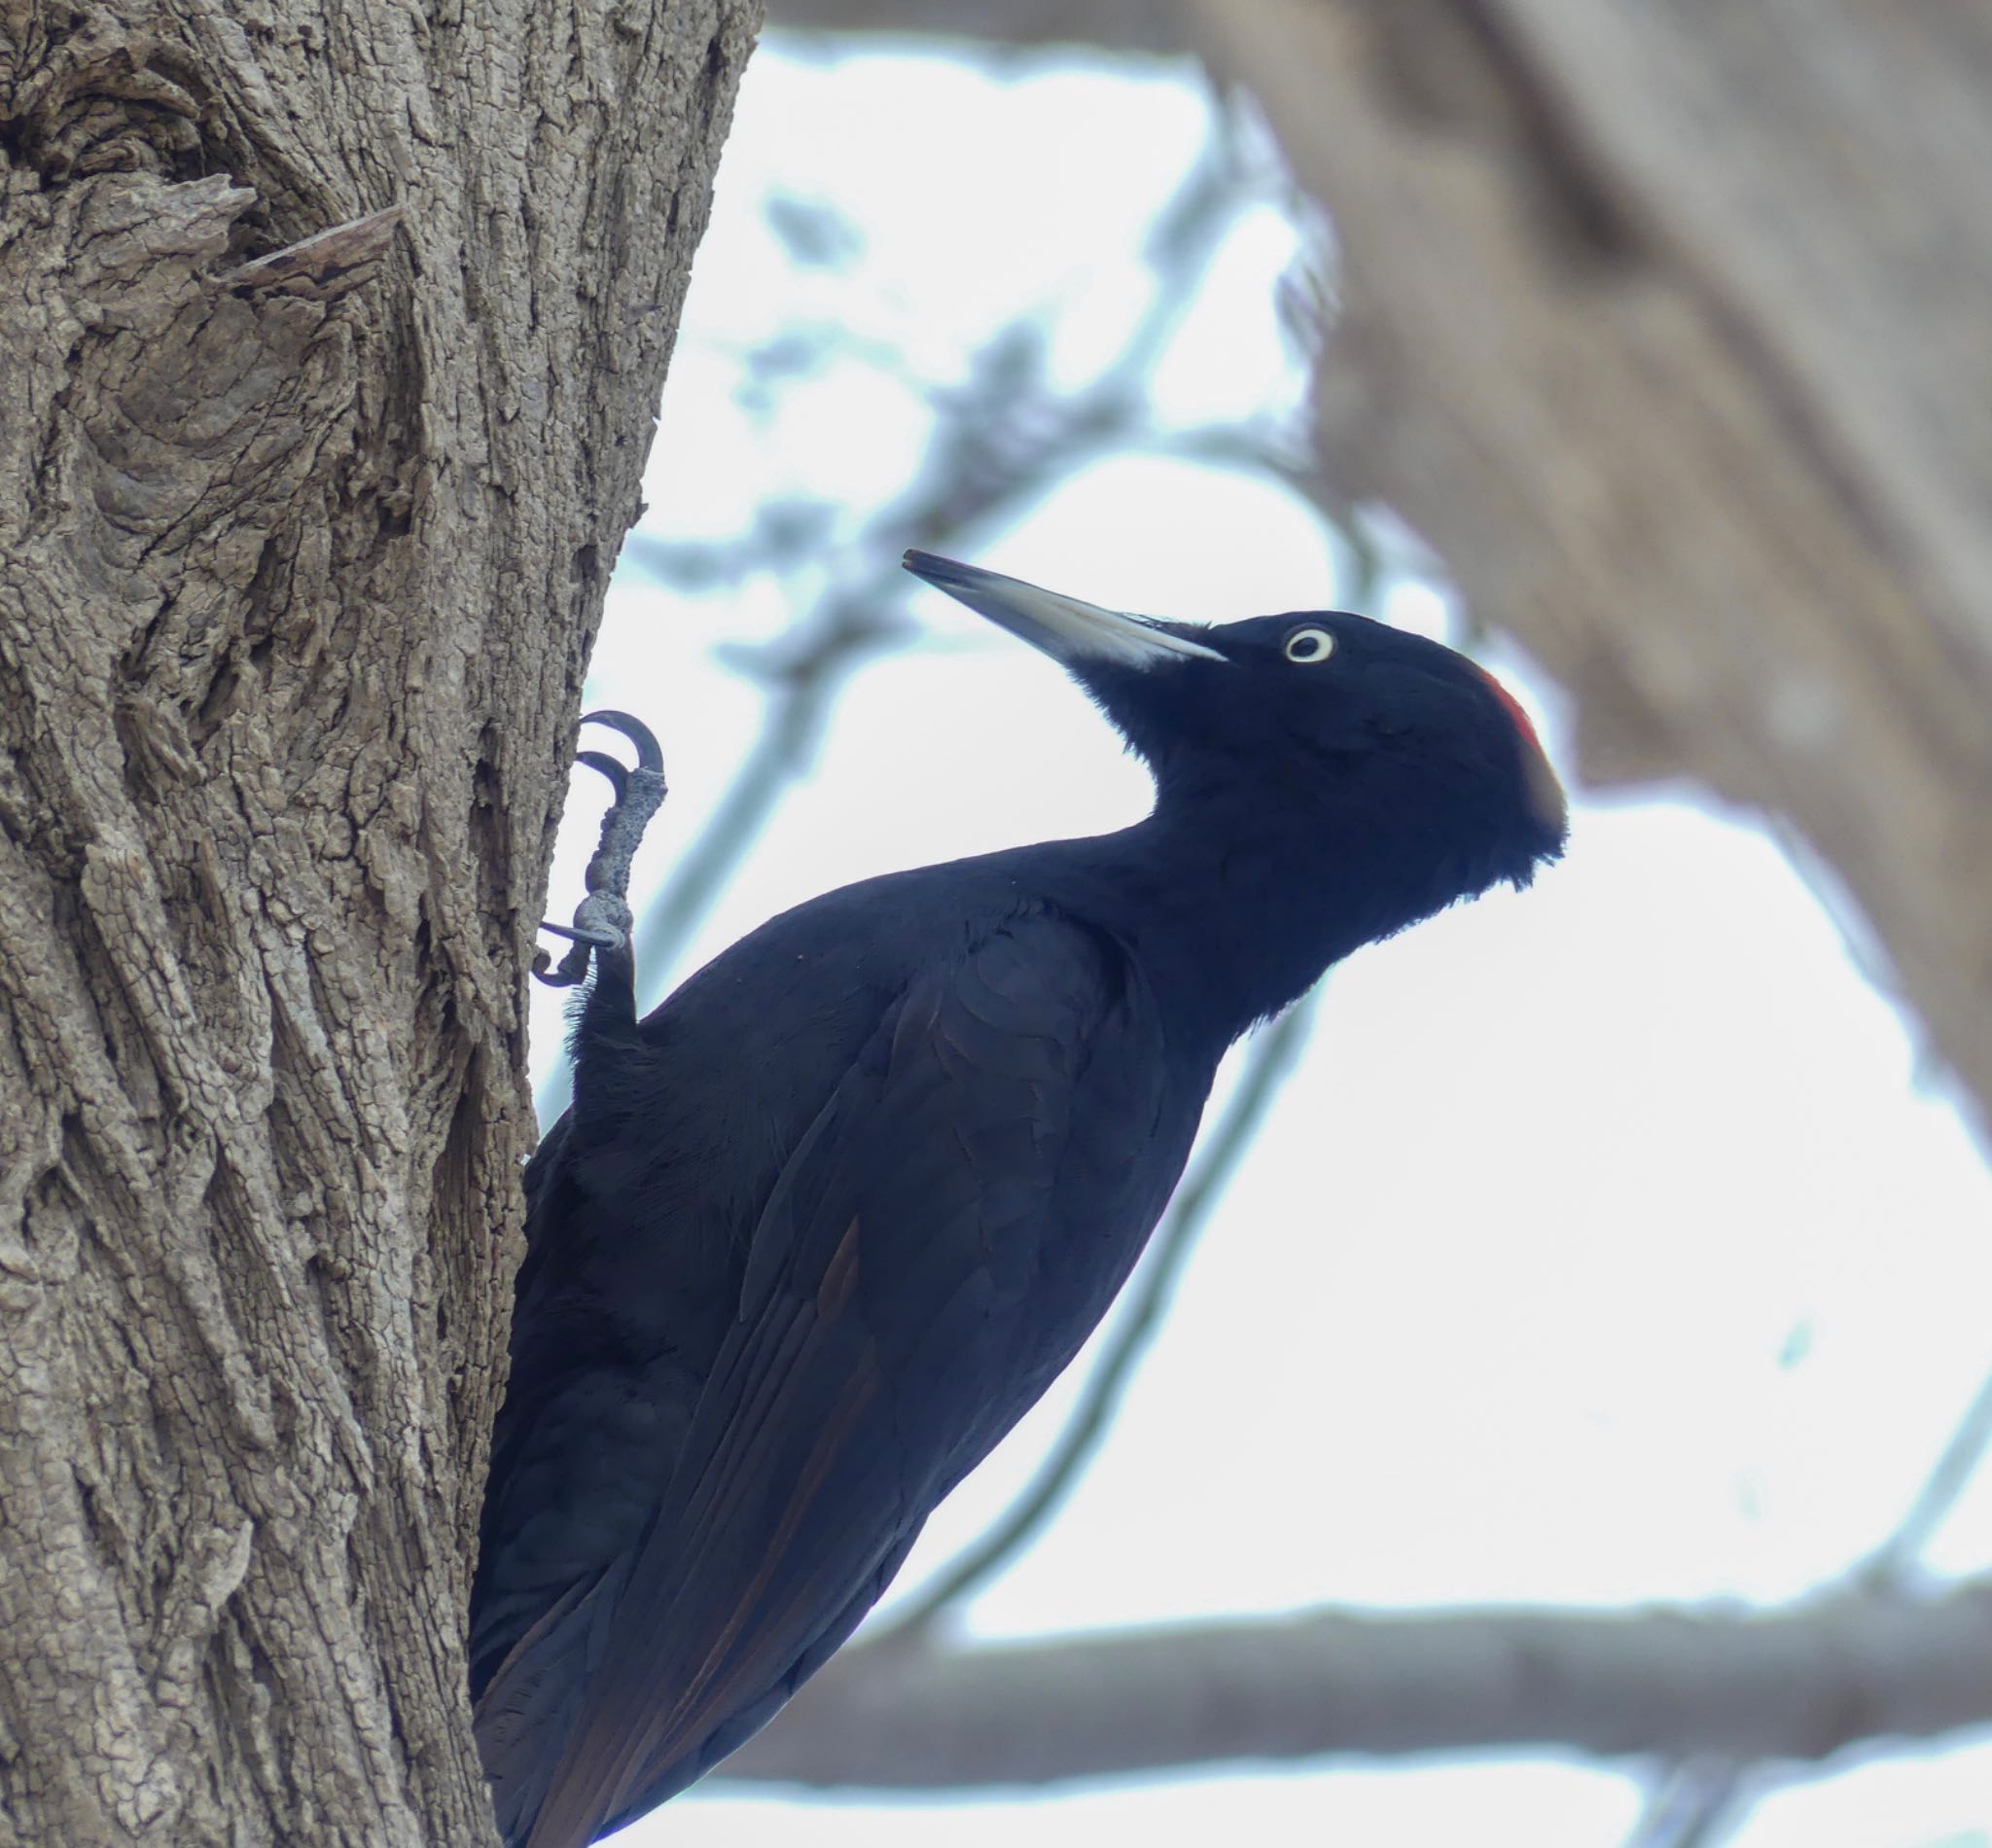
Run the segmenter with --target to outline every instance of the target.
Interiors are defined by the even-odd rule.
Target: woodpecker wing
[[[701,1392],[658,1514],[636,1548],[559,1599],[494,1672],[477,1715],[507,1839],[539,1848],[576,1848],[686,1786],[760,1728],[847,1635],[889,1581],[932,1507],[981,1458],[1069,1360],[1122,1283],[1179,1173],[1202,1096],[1170,1098],[1155,1001],[1110,939],[1043,913],[1012,920],[954,962],[918,975],[890,1011],[786,1162],[751,1234],[735,1323]]]

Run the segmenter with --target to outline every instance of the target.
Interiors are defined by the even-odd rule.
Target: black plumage
[[[1206,628],[1123,618],[970,567],[913,552],[908,568],[1063,661],[1154,769],[1157,800],[1148,819],[1116,835],[1030,846],[862,882],[779,916],[714,960],[639,1024],[626,951],[607,947],[576,1031],[574,1101],[528,1167],[528,1254],[517,1283],[510,1386],[495,1439],[470,1636],[478,1732],[508,1844],[576,1848],[683,1789],[758,1729],[844,1639],[890,1581],[933,1507],[996,1443],[1074,1355],[1128,1274],[1181,1172],[1219,1056],[1250,1024],[1289,1004],[1339,956],[1503,879],[1521,886],[1563,842],[1563,800],[1525,718],[1482,670],[1442,646],[1344,614],[1298,614]]]

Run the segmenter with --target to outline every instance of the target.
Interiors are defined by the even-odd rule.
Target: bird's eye
[[[1311,664],[1326,660],[1334,652],[1334,638],[1329,631],[1319,627],[1310,626],[1298,629],[1288,636],[1283,647],[1287,658],[1294,662]]]

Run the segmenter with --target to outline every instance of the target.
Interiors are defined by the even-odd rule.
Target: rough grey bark
[[[532,1139],[520,1001],[585,659],[637,485],[690,261],[757,11],[755,0],[442,6],[0,1],[0,1843],[466,1843],[489,1836],[463,1686],[462,1617],[519,1218],[516,1167]]]
[[[1077,0],[1051,11],[1040,0],[776,0],[784,23],[969,34],[1009,48],[1046,38],[1136,52],[1190,51],[1257,97],[1300,183],[1330,210],[1338,248],[1334,326],[1317,381],[1319,481],[1337,508],[1362,495],[1387,500],[1434,544],[1478,618],[1525,643],[1575,696],[1583,772],[1604,785],[1689,775],[1722,797],[1784,817],[1835,871],[1875,930],[1911,1007],[1992,1122],[1992,425],[1982,413],[1992,350],[1983,304],[1992,290],[1983,175],[1992,168],[1992,4],[1985,0],[1777,0],[1722,8],[1695,0]]]
[[[724,1778],[815,1786],[920,1790],[1022,1786],[1217,1764],[1540,1745],[1617,1755],[1812,1759],[1877,1737],[1921,1738],[1983,1724],[1992,1714],[1992,1584],[1979,1581],[1932,1603],[1848,1590],[1775,1613],[1472,1611],[1395,1615],[1327,1612],[959,1650],[893,1639],[846,1653],[809,1685],[769,1729],[726,1762]]]

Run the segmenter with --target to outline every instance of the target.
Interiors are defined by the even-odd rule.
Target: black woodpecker
[[[907,568],[1062,663],[1149,764],[1157,792],[1149,817],[1116,834],[1031,845],[869,880],[804,903],[734,943],[639,1022],[620,884],[573,936],[597,972],[575,1031],[574,1099],[528,1166],[528,1254],[516,1284],[509,1392],[496,1430],[470,1619],[477,1733],[510,1848],[578,1848],[687,1788],[759,1729],[848,1636],[893,1578],[936,1504],[981,1460],[1070,1361],[1126,1279],[1182,1171],[1220,1055],[1352,951],[1502,881],[1523,887],[1565,839],[1564,799],[1527,718],[1489,675],[1450,649],[1346,613],[1288,613],[1210,627],[1136,619],[922,552]]]

